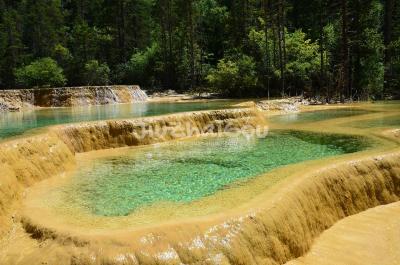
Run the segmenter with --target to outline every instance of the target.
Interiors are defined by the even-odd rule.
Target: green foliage
[[[56,44],[53,50],[53,57],[56,58],[58,62],[66,62],[71,60],[72,58],[72,56],[68,48],[65,47],[61,44]]]
[[[15,76],[14,69],[23,63],[24,57],[22,53],[24,46],[22,39],[22,33],[19,24],[21,18],[16,9],[10,9],[0,8],[0,76],[0,87],[11,87],[15,85]]]
[[[116,79],[124,82],[125,83],[138,84],[142,86],[146,86],[151,85],[154,81],[154,63],[159,49],[157,45],[153,43],[153,45],[143,50],[136,50],[132,55],[130,59],[127,63],[121,64],[117,67],[116,75]]]
[[[333,23],[328,23],[328,24],[324,26],[323,31],[324,45],[327,46],[328,50],[333,50],[337,44],[338,40],[338,33],[337,28],[338,30],[338,25],[336,25]]]
[[[26,66],[16,69],[15,73],[17,81],[20,85],[31,87],[42,87],[57,86],[61,86],[65,85],[67,80],[64,76],[63,71],[52,58],[43,58],[37,60]]]
[[[96,60],[90,60],[85,64],[84,71],[84,75],[85,81],[87,85],[105,85],[109,84],[109,80],[110,70],[107,64],[105,63],[100,63]]]
[[[111,35],[107,33],[106,29],[95,27],[91,27],[87,22],[83,21],[78,23],[74,25],[71,32],[71,36],[70,40],[73,54],[78,63],[82,63],[88,60],[96,58],[101,57],[100,55],[104,52],[103,48],[111,44],[112,40]]]
[[[388,50],[392,55],[391,65],[388,67],[389,77],[386,81],[389,85],[389,91],[386,91],[386,93],[391,93],[396,99],[400,99],[400,78],[395,78],[400,75],[400,36],[399,38],[391,42],[388,48]]]
[[[270,68],[269,71],[272,72],[274,71],[273,66],[270,59],[274,57],[274,52],[272,48],[274,46],[273,39],[270,37],[268,39],[268,43],[266,43],[266,39],[265,32],[264,30],[258,30],[255,28],[251,28],[248,35],[249,43],[252,47],[252,51],[255,52],[255,57],[260,57],[259,61],[262,62],[264,68]],[[260,18],[261,26],[265,27],[265,23],[264,20]],[[274,36],[272,30],[268,30],[268,36]]]
[[[384,81],[384,75],[383,52],[384,47],[381,35],[376,29],[367,29],[362,33],[364,41],[361,46],[363,50],[367,51],[366,55],[361,58],[361,73],[360,82],[362,87],[366,91],[368,91],[374,95],[381,95],[383,87]]]
[[[375,98],[382,98],[382,94],[384,81],[384,49],[383,36],[380,24],[383,19],[383,6],[378,0],[372,0],[364,5],[358,23],[360,29],[359,33],[356,37],[356,43],[355,47],[360,51],[356,56],[356,65],[357,69],[355,69],[356,76],[355,85],[360,91],[357,91],[361,97],[366,97],[371,96]]]
[[[55,45],[61,41],[65,32],[63,17],[63,12],[61,8],[61,0],[25,0],[21,6],[19,11],[22,16],[22,20],[25,25],[31,25],[28,30],[24,30],[24,38],[30,40],[31,42],[29,49],[33,56],[38,57],[46,57],[50,55]]]
[[[294,31],[296,32],[286,34],[286,45],[287,59],[285,71],[291,78],[296,79],[303,81],[307,81],[311,79],[312,74],[318,71],[320,66],[319,47],[318,43],[314,42],[313,43],[310,39],[306,39],[306,34],[300,30]],[[279,76],[280,72],[276,70],[276,75]]]
[[[314,42],[306,38],[306,34],[300,30],[290,33],[286,32],[286,62],[284,70],[289,82],[290,81],[296,82],[296,85],[310,81],[311,77],[320,69],[320,60],[319,47],[318,43]],[[267,50],[267,47],[273,47],[273,43],[272,39],[268,39],[268,44],[266,44],[265,31],[261,30],[258,31],[254,28],[249,31],[249,40],[258,54],[259,60],[262,64],[263,69],[269,68],[269,70],[273,75],[272,77],[277,79],[281,78],[281,73],[278,65],[274,65],[269,62],[274,56],[272,49]],[[269,29],[268,33],[271,37],[274,33]]]
[[[233,91],[236,89],[236,85],[234,81],[238,76],[239,70],[238,65],[234,62],[230,60],[222,59],[218,62],[217,69],[210,70],[210,74],[206,77],[211,86],[218,90],[228,92]]]
[[[230,14],[227,6],[222,5],[216,0],[199,0],[196,6],[199,13],[198,20],[198,32],[199,42],[201,46],[204,50],[206,58],[202,58],[206,62],[217,63],[218,59],[223,58],[223,53],[221,47],[226,45],[229,38],[227,34],[227,27],[228,21]]]
[[[390,46],[388,48],[391,53],[392,53],[393,57],[393,71],[399,73],[400,73],[400,36],[399,38],[391,42]],[[400,80],[397,80],[399,84],[400,84]]]
[[[257,85],[258,80],[256,75],[255,68],[255,64],[252,58],[246,55],[242,55],[234,59],[221,59],[218,63],[216,69],[211,70],[207,78],[209,84],[217,90],[227,95],[232,96],[240,97],[244,95],[252,92]]]
[[[224,93],[235,96],[275,96],[283,94],[296,95],[305,90],[311,95],[342,96],[355,99],[360,98],[390,96],[398,90],[400,77],[399,48],[396,42],[400,37],[400,4],[395,0],[346,0],[347,12],[343,17],[341,6],[334,1],[321,0],[253,1],[237,0],[125,0],[114,1],[94,0],[28,0],[8,1],[0,0],[0,89],[16,87],[17,79],[15,69],[20,68],[40,58],[53,58],[63,70],[69,85],[117,83],[136,84],[152,89],[174,89],[184,91],[208,90],[208,84]],[[342,21],[346,19],[347,31],[342,31]],[[385,15],[393,20],[390,25],[385,23]]]

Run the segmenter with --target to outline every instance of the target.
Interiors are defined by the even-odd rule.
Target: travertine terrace
[[[39,134],[26,138],[5,141],[0,144],[1,182],[0,188],[1,230],[2,236],[0,256],[1,264],[141,264],[283,264],[306,254],[320,235],[341,220],[374,207],[399,201],[400,195],[400,148],[396,130],[355,128],[350,131],[345,124],[351,121],[372,119],[379,114],[372,113],[350,118],[343,118],[291,125],[268,122],[263,114],[256,110],[243,109],[179,114],[139,119],[95,122],[50,127]],[[179,138],[169,134],[160,138],[150,136],[143,139],[135,138],[135,132],[144,129],[137,124],[143,123],[152,128],[160,125],[179,126],[177,122],[186,122],[198,129],[209,123],[221,125],[229,122],[238,127],[245,125],[268,125],[273,129],[290,129],[360,135],[371,139],[377,143],[374,148],[362,152],[283,167],[252,179],[241,185],[224,190],[204,199],[205,203],[197,202],[187,207],[217,207],[218,212],[199,217],[188,216],[179,220],[160,221],[149,225],[137,226],[129,222],[129,217],[98,218],[89,216],[58,216],[35,199],[46,193],[47,186],[69,177],[67,173],[74,170],[75,159],[83,155],[94,156],[106,149],[115,148],[112,152],[119,152],[118,148],[150,144],[187,138],[183,133]],[[386,115],[384,108],[372,107],[382,115]],[[216,131],[212,131],[203,136],[198,133],[195,137],[210,137]]]
[[[145,92],[141,90],[139,86],[131,86],[121,85],[119,86],[96,86],[74,87],[49,88],[33,89],[7,90],[0,90],[0,112],[3,108],[6,112],[7,110],[16,111],[37,107],[65,107],[78,106],[101,105],[124,103],[129,103],[148,100]]]

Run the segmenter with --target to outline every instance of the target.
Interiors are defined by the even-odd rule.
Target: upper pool
[[[383,115],[378,118],[359,121],[344,124],[347,126],[358,128],[365,128],[386,127],[399,127],[400,125],[400,112],[396,115],[391,116]]]
[[[264,138],[246,137],[209,137],[188,141],[180,141],[130,149],[116,156],[109,156],[78,161],[78,170],[67,184],[52,191],[53,195],[61,199],[62,203],[58,208],[66,207],[79,208],[96,215],[103,216],[125,216],[143,207],[150,206],[160,202],[187,203],[212,194],[240,180],[246,180],[250,178],[279,167],[304,161],[356,152],[367,148],[371,143],[364,138],[352,136],[314,133],[294,131],[274,131]]]
[[[0,113],[0,139],[20,135],[31,129],[39,128],[52,125],[88,121],[130,118],[160,115],[181,112],[228,108],[232,102],[228,101],[212,101],[214,102],[178,103],[140,103],[113,105],[77,107],[71,108],[52,108],[40,109],[29,111],[5,113]]]
[[[332,119],[348,117],[366,114],[371,113],[371,111],[367,110],[351,108],[343,108],[341,109],[335,109],[315,111],[309,112],[297,113],[293,113],[281,115],[276,116],[271,118],[270,120],[275,123],[296,123],[311,122],[315,122]]]

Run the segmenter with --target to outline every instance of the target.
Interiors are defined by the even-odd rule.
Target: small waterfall
[[[31,90],[27,90],[26,93],[23,94],[22,103],[22,104],[26,104],[30,107],[33,107],[35,104],[35,95],[33,91]]]
[[[60,97],[60,92],[61,92],[60,88],[53,88],[52,91],[52,101],[51,105],[52,107],[56,107],[61,106]]]
[[[104,92],[105,96],[104,94],[106,101],[111,100],[110,103],[119,103],[120,101],[119,97],[118,97],[114,91],[112,86],[106,86],[104,91],[105,93]]]
[[[82,106],[90,105],[90,103],[89,103],[86,95],[85,94],[85,89],[83,88],[78,88],[78,104]]]
[[[146,93],[137,86],[128,86],[129,91],[130,90],[132,98],[133,101],[140,102],[147,101],[148,99],[148,97]]]
[[[3,104],[2,104],[1,108],[7,110],[18,110],[24,107],[30,108],[35,106],[48,107],[65,107],[76,106],[101,105],[140,102],[147,101],[148,97],[145,92],[141,90],[139,86],[132,85],[132,86],[117,85],[115,86],[96,86],[72,87],[46,88],[23,90],[5,90],[0,92],[0,98]],[[5,105],[10,106],[6,109]]]
[[[99,93],[98,87],[95,87],[95,105],[100,105],[101,103]]]

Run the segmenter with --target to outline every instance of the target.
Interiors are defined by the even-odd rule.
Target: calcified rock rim
[[[24,109],[38,107],[66,107],[77,106],[100,105],[116,104],[123,103],[129,103],[141,101],[147,101],[148,98],[145,92],[141,90],[139,86],[117,85],[111,86],[93,86],[71,87],[48,88],[32,89],[4,90],[0,90],[0,110],[7,111],[18,111]]]
[[[120,231],[80,234],[63,227],[42,226],[41,222],[29,216],[23,216],[22,221],[25,230],[39,242],[47,242],[40,247],[35,247],[19,260],[19,264],[29,263],[33,260],[53,262],[61,264],[280,264],[304,254],[310,247],[315,237],[341,219],[375,206],[389,203],[399,200],[400,192],[400,151],[397,144],[381,139],[382,146],[376,150],[339,158],[328,159],[325,163],[312,163],[305,168],[299,167],[278,185],[272,187],[266,192],[234,210],[211,217],[166,224],[134,231],[124,230]],[[54,142],[48,146],[53,151],[39,155],[55,155],[56,159],[64,152],[69,154],[59,161],[63,164],[73,163],[73,152],[83,152],[105,148],[124,146],[137,143],[128,136],[132,129],[132,122],[121,122],[109,121],[90,123],[76,127],[60,126],[51,128],[47,134]],[[242,122],[250,122],[243,117],[254,117],[249,121],[260,122],[258,113],[248,110],[234,110],[200,114],[183,114],[146,119],[149,122],[160,122],[168,117],[185,118],[189,115],[195,123],[206,118],[242,119]],[[64,172],[68,167],[47,169],[48,177]],[[39,137],[27,140],[30,145],[41,146],[45,141]],[[18,154],[32,151],[25,147],[16,149]],[[110,129],[117,124],[121,125],[115,134]],[[95,140],[91,142],[86,135],[95,134]],[[67,144],[56,145],[57,139],[62,139]],[[321,127],[321,131],[330,131],[329,126]],[[77,137],[77,143],[65,140]],[[16,142],[8,142],[9,147],[15,146]],[[38,176],[30,176],[30,172],[25,172],[33,179]],[[171,140],[166,138],[155,141]],[[5,265],[11,260],[4,260]],[[152,143],[151,139],[144,144]]]
[[[0,222],[5,223],[9,219],[3,218],[10,209],[10,205],[19,200],[25,187],[30,186],[41,180],[66,173],[75,166],[75,153],[86,152],[96,150],[149,144],[187,137],[185,134],[176,135],[168,133],[159,137],[150,136],[140,139],[133,133],[156,126],[165,126],[179,129],[182,124],[189,124],[196,128],[201,128],[210,123],[218,125],[228,123],[238,128],[244,125],[262,125],[264,122],[259,113],[251,110],[220,110],[214,111],[168,115],[156,117],[140,118],[128,120],[116,120],[82,123],[50,127],[40,134],[29,137],[12,140],[5,140],[0,143],[0,164],[2,171],[0,190]],[[0,226],[0,232],[7,226]],[[184,123],[174,123],[180,121]]]
[[[266,126],[265,120],[258,111],[243,109],[234,109],[232,110],[217,110],[168,115],[153,117],[119,120],[97,121],[77,124],[57,126],[50,129],[75,153],[80,153],[106,149],[130,146],[144,145],[173,140],[188,137],[200,135],[210,127],[209,133],[214,133],[223,132],[225,128],[239,129],[245,126],[253,128]],[[159,132],[154,134],[150,132],[156,130]]]
[[[316,240],[311,249],[305,256],[289,262],[285,265],[318,265],[322,264],[327,265],[363,265],[368,264],[391,265],[399,263],[400,251],[400,238],[397,236],[400,229],[400,202],[396,202],[391,204],[376,207],[352,216],[343,219],[327,230]],[[348,254],[351,250],[351,255]]]

